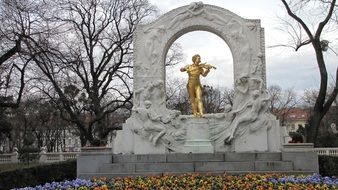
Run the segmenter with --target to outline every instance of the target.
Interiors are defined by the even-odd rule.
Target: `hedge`
[[[318,157],[319,161],[319,173],[323,176],[334,176],[338,177],[338,157],[330,156],[320,156]]]
[[[24,187],[33,186],[44,184],[48,182],[58,181],[71,180],[76,178],[76,160],[71,160],[67,161],[41,165],[29,168],[19,169],[8,171],[0,172],[0,189],[7,189]]]

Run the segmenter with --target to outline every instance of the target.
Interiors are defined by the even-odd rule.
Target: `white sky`
[[[304,89],[319,88],[319,72],[317,68],[313,51],[310,47],[301,49],[297,52],[290,48],[281,47],[275,48],[266,48],[286,41],[286,35],[280,31],[280,21],[277,16],[283,16],[287,14],[280,0],[204,0],[203,3],[214,5],[224,8],[244,18],[251,19],[261,19],[261,25],[265,30],[266,63],[267,81],[268,85],[276,84],[280,85],[283,89],[292,88],[301,93]],[[182,45],[185,60],[183,64],[168,70],[169,72],[178,71],[178,68],[186,64],[191,64],[191,56],[197,53],[201,55],[203,62],[207,62],[217,67],[217,70],[212,70],[202,83],[212,85],[216,87],[221,86],[231,87],[233,83],[232,59],[229,48],[221,38],[212,33],[200,31],[187,33],[176,40]],[[150,0],[151,3],[155,5],[164,13],[181,6],[184,6],[196,1],[192,0]],[[331,78],[333,77],[337,66],[337,57],[331,51],[324,54],[327,64],[327,69]],[[177,77],[187,78],[186,74],[182,73]],[[227,56],[223,53],[227,51]]]

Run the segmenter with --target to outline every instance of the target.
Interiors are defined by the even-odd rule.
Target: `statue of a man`
[[[217,69],[211,65],[205,63],[201,65],[201,59],[200,55],[197,54],[192,57],[193,64],[189,65],[187,65],[179,70],[182,72],[187,72],[189,77],[187,87],[188,92],[191,104],[192,110],[193,115],[197,117],[203,117],[203,112],[202,93],[202,86],[200,82],[200,75],[204,76],[205,77],[209,73],[211,68]]]

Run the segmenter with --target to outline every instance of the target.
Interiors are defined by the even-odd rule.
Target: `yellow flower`
[[[108,186],[107,185],[103,185],[102,187],[101,185],[101,190],[108,190]]]

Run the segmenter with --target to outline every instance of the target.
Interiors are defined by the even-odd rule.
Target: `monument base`
[[[246,152],[250,151],[257,152],[264,152],[268,151],[267,132],[266,127],[262,127],[266,129],[262,130],[259,130],[255,132],[244,136],[244,135],[234,139],[234,143],[233,141],[235,152]]]
[[[102,147],[82,147],[80,152],[77,158],[77,177],[80,178],[85,178],[89,175],[92,176],[93,174],[100,173],[100,168],[102,164],[108,164],[112,163],[112,148]]]
[[[161,131],[156,131],[151,135],[144,137],[133,132],[141,127],[140,122],[134,117],[129,118],[123,126],[123,130],[119,131],[115,139],[113,148],[114,154],[165,154],[170,152],[183,153],[209,153],[240,152],[281,152],[281,141],[280,128],[277,120],[273,117],[269,118],[269,124],[250,130],[253,127],[249,125],[241,127],[250,129],[239,136],[235,136],[233,140],[229,143],[225,145],[224,141],[218,142],[211,140],[212,134],[222,133],[227,127],[224,113],[220,113],[216,114],[205,114],[203,118],[197,118],[191,115],[179,115],[172,123],[174,127],[167,129],[161,138],[157,141],[149,140],[153,137],[158,135]],[[184,138],[179,142],[177,141],[176,147],[171,148],[170,143],[175,141],[166,141],[169,135],[177,133],[179,130],[184,132]],[[149,127],[158,126],[161,124],[153,123]],[[215,130],[215,126],[217,126],[218,130]]]
[[[212,144],[211,145],[211,140],[209,140],[210,136],[209,131],[209,120],[206,118],[196,118],[192,116],[188,116],[184,118],[186,121],[187,138],[185,142],[183,151],[187,153],[214,153],[214,148]]]
[[[212,145],[210,140],[208,139],[196,139],[192,140],[187,140],[184,145],[184,151],[187,153],[214,153],[214,149]]]
[[[272,124],[268,126],[262,126],[258,129],[256,131],[250,132],[250,130],[246,130],[248,131],[243,135],[236,138],[235,137],[233,144],[235,153],[236,152],[280,152],[281,148],[281,143],[282,137],[280,134],[280,128],[277,120],[276,120],[272,118],[269,122]],[[249,126],[244,126],[247,127]]]
[[[136,155],[134,154],[113,154],[109,151],[105,154],[101,152],[96,152],[91,156],[85,153],[81,153],[82,157],[78,161],[77,175],[79,178],[90,179],[94,177],[105,177],[110,178],[114,177],[135,176],[159,176],[171,174],[174,175],[181,175],[187,173],[198,173],[202,175],[217,175],[226,173],[231,174],[260,173],[279,173],[297,175],[318,173],[318,159],[316,153],[312,152],[303,153],[295,152],[280,152],[270,153],[256,152],[236,153],[232,152],[224,153],[200,153],[196,154],[192,153],[151,154]]]
[[[312,143],[289,143],[287,144],[283,144],[282,159],[284,160],[293,162],[295,171],[296,170],[312,170],[316,172],[317,173],[319,172],[318,157],[317,153],[314,150],[314,144]]]

